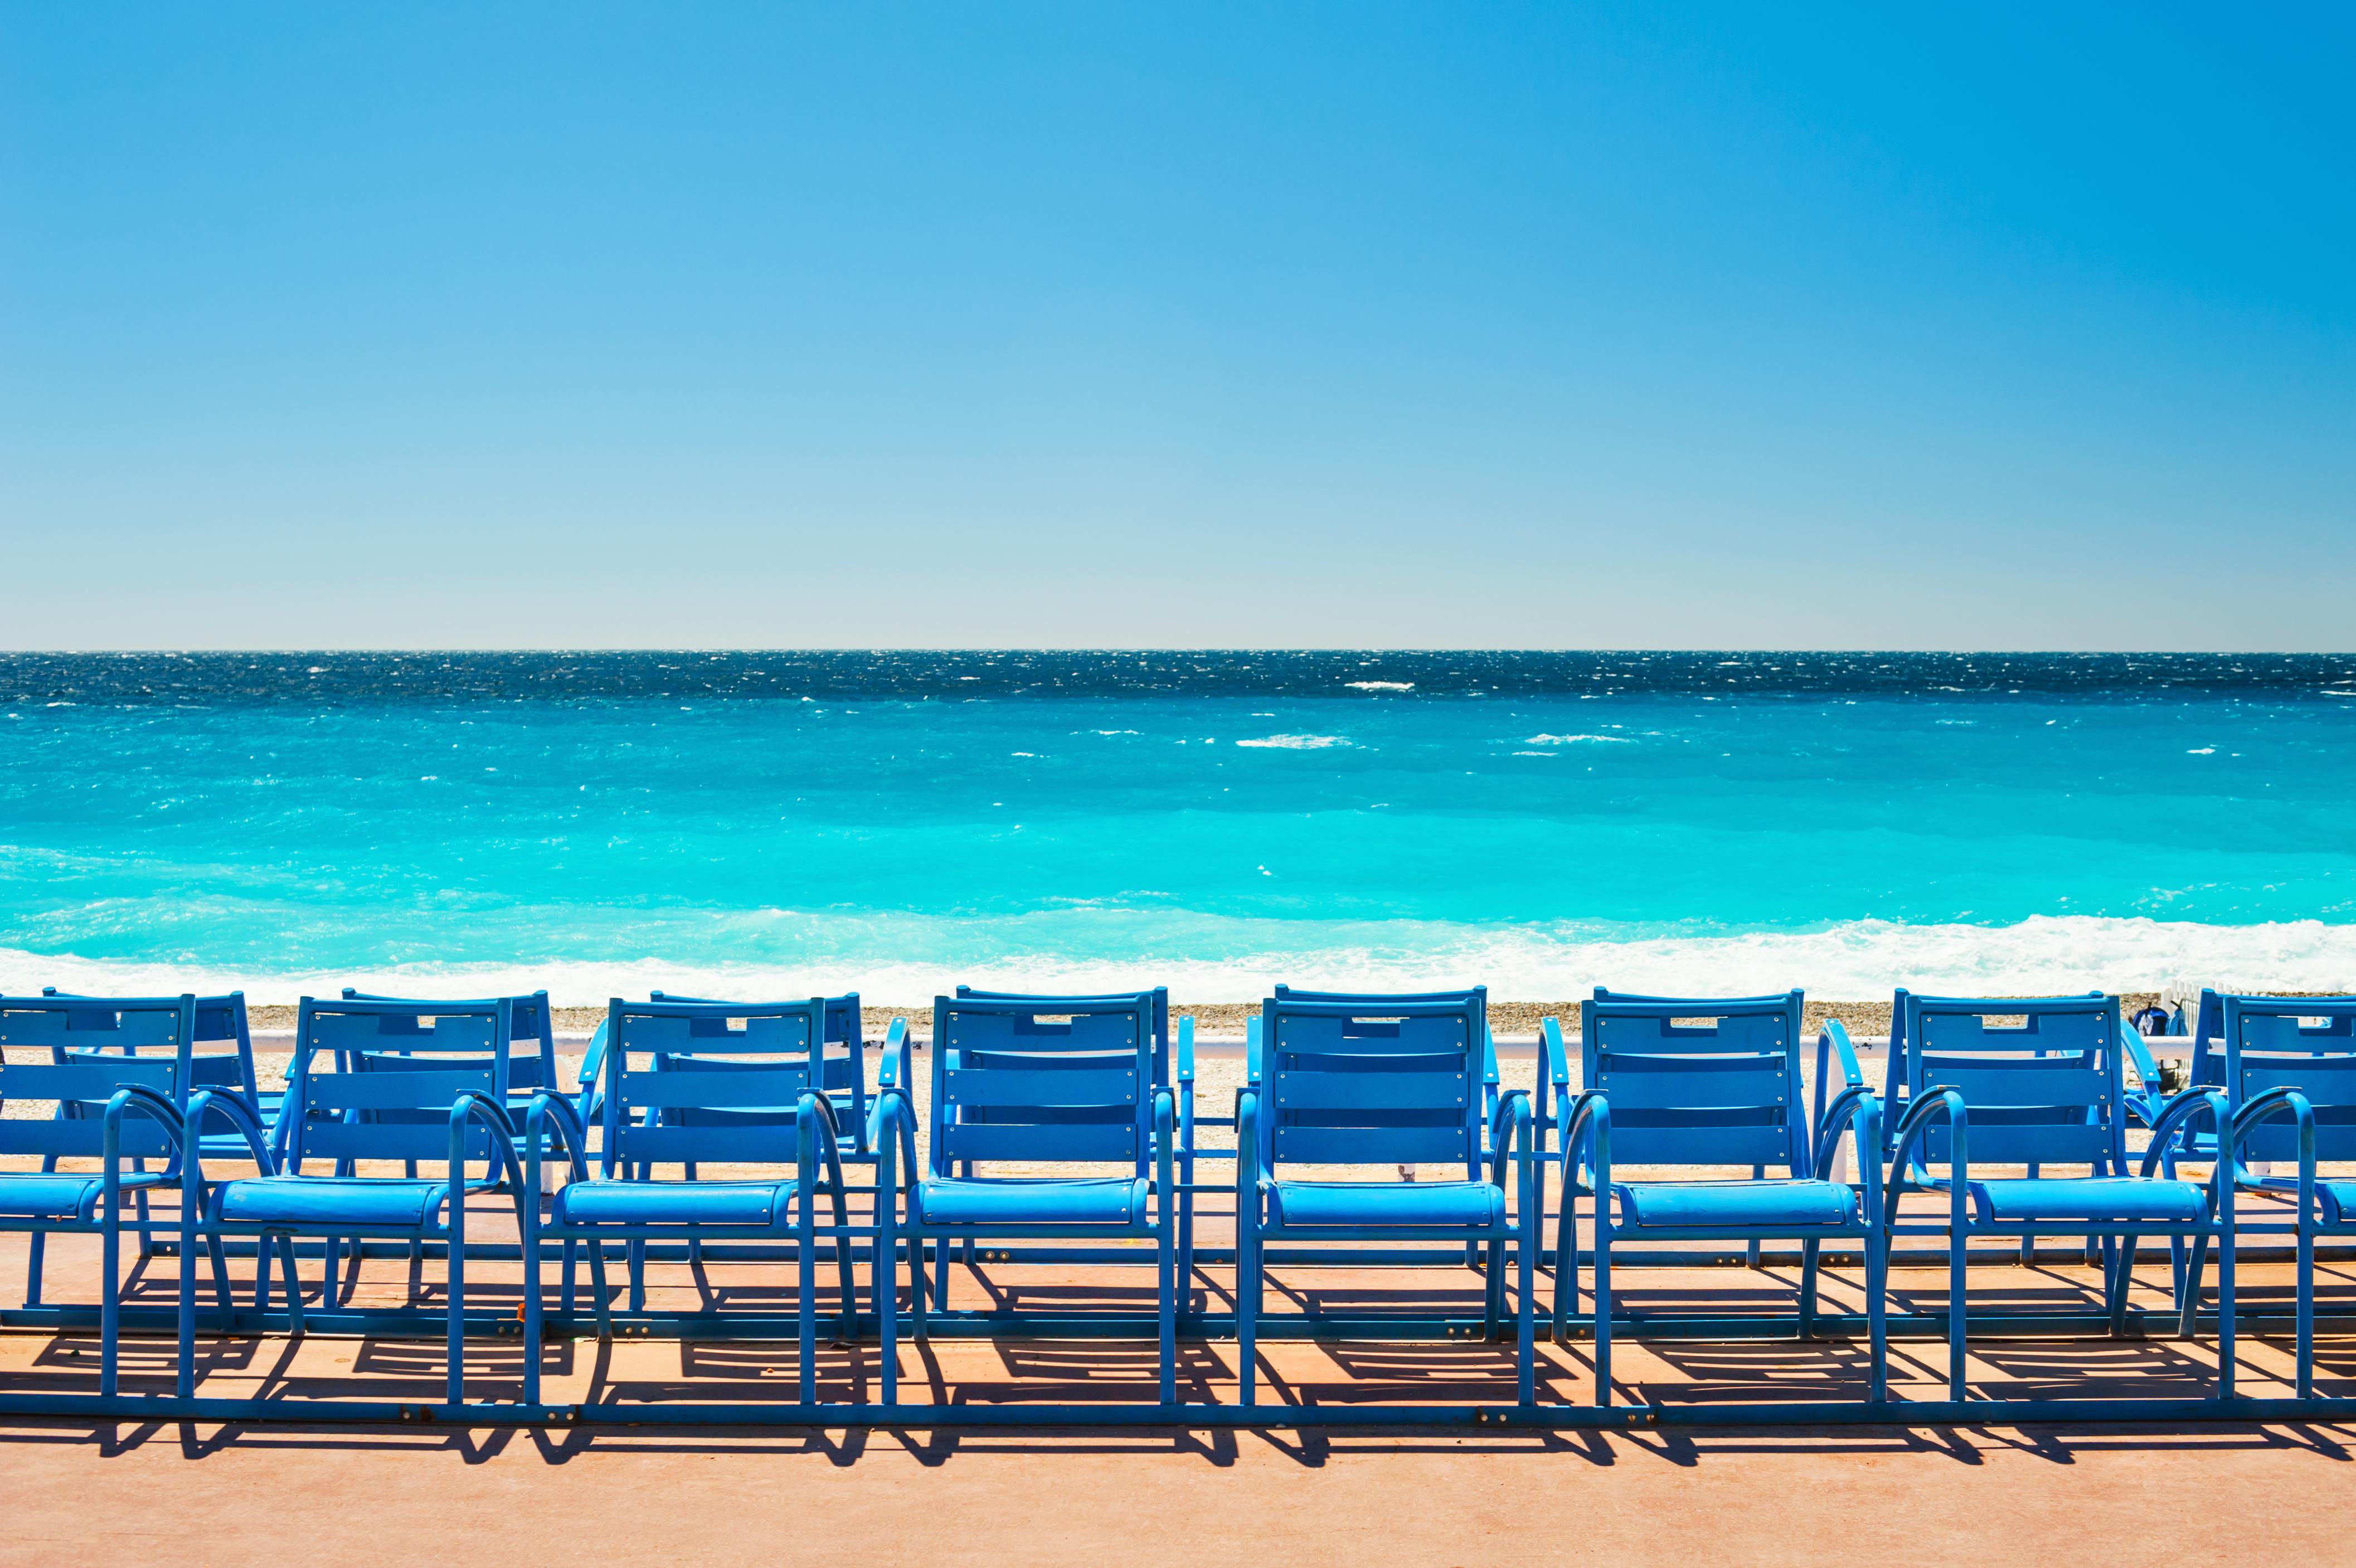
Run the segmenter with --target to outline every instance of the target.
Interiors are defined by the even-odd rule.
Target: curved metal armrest
[[[2222,1137],[2229,1136],[2232,1120],[2223,1093],[2213,1088],[2195,1087],[2183,1090],[2167,1102],[2152,1120],[2152,1134],[2145,1151],[2139,1175],[2148,1177],[2164,1165],[2172,1176],[2176,1151],[2170,1145],[2178,1127],[2203,1111],[2210,1114]]]
[[[121,1124],[125,1114],[134,1111],[160,1125],[177,1158],[186,1156],[194,1125],[184,1121],[184,1109],[165,1095],[143,1086],[127,1085],[118,1089],[104,1105],[102,1120],[102,1146],[109,1191],[116,1187],[121,1157],[119,1147]],[[178,1174],[174,1170],[166,1170],[166,1177]]]
[[[198,1181],[203,1182],[200,1131],[205,1119],[217,1111],[226,1115],[245,1137],[260,1175],[276,1175],[276,1163],[271,1152],[275,1145],[275,1127],[269,1135],[263,1133],[258,1112],[242,1095],[226,1089],[206,1089],[192,1094],[184,1111],[176,1111],[182,1120],[178,1140],[185,1157],[194,1168]]]
[[[1245,1085],[1255,1088],[1261,1082],[1263,1019],[1258,1016],[1247,1018],[1245,1079]]]
[[[1927,1086],[1910,1105],[1893,1141],[1895,1145],[1886,1188],[1885,1224],[1895,1224],[1899,1199],[1911,1185],[1908,1172],[1915,1144],[1926,1135],[1932,1121],[1944,1117],[1952,1131],[1949,1166],[1951,1183],[1959,1190],[1968,1179],[1968,1106],[1961,1091],[1951,1085]]]
[[[1236,1162],[1238,1226],[1258,1219],[1258,1208],[1246,1208],[1247,1201],[1255,1201],[1259,1184],[1259,1129],[1260,1105],[1259,1091],[1256,1086],[1248,1085],[1237,1090],[1236,1113],[1237,1136]]]
[[[1194,1036],[1194,1018],[1191,1015],[1182,1015],[1178,1021],[1173,1072],[1174,1081],[1192,1087],[1196,1075]]]
[[[1869,1087],[1859,1083],[1844,1090],[1835,1100],[1815,1131],[1814,1174],[1815,1180],[1826,1180],[1843,1131],[1854,1131],[1858,1147],[1860,1167],[1879,1165],[1880,1151],[1877,1145],[1881,1112],[1880,1101]],[[1848,1125],[1840,1127],[1845,1110]]]
[[[1865,1080],[1846,1027],[1838,1019],[1827,1018],[1820,1030],[1816,1048],[1813,1121],[1821,1138],[1821,1131],[1827,1122],[1826,1093],[1829,1083],[1829,1052],[1837,1049],[1845,1090],[1855,1090],[1863,1086]]]
[[[2276,1086],[2245,1101],[2232,1118],[2230,1134],[2234,1155],[2234,1177],[2236,1185],[2256,1187],[2260,1179],[2243,1169],[2239,1155],[2244,1141],[2257,1126],[2287,1112],[2296,1122],[2302,1212],[2312,1189],[2316,1160],[2316,1120],[2311,1102],[2301,1090],[2291,1086]]]
[[[1548,1109],[1547,1090],[1553,1090],[1552,1110],[1558,1114],[1565,1111],[1569,1095],[1569,1080],[1567,1042],[1558,1018],[1548,1016],[1541,1018],[1538,1070],[1538,1112],[1542,1117]]]
[[[449,1114],[451,1202],[458,1202],[466,1185],[465,1163],[467,1123],[480,1122],[491,1138],[490,1163],[494,1168],[503,1166],[515,1186],[519,1204],[524,1199],[524,1174],[515,1148],[516,1128],[504,1105],[481,1090],[464,1090],[453,1101]]]
[[[1577,1189],[1575,1176],[1582,1143],[1592,1146],[1596,1156],[1592,1162],[1598,1191],[1609,1178],[1609,1144],[1610,1112],[1607,1092],[1597,1088],[1580,1091],[1563,1119],[1562,1144],[1562,1187],[1566,1195]]]
[[[545,1090],[535,1095],[527,1107],[523,1130],[529,1157],[536,1162],[540,1130],[543,1123],[552,1124],[569,1164],[573,1180],[587,1180],[586,1147],[588,1139],[583,1119],[570,1098]]]
[[[575,1077],[576,1090],[586,1092],[594,1088],[602,1073],[607,1045],[610,1018],[599,1021]]]
[[[819,1152],[823,1152],[832,1189],[840,1197],[844,1189],[841,1163],[839,1123],[830,1101],[825,1095],[806,1090],[798,1099],[797,1118],[798,1136],[805,1142],[801,1153],[813,1160]],[[814,1138],[823,1140],[819,1147],[810,1147],[809,1141]]]
[[[1505,1183],[1505,1161],[1515,1148],[1527,1154],[1527,1132],[1533,1122],[1528,1091],[1516,1088],[1501,1092],[1491,1121],[1490,1134],[1492,1184],[1503,1188]]]

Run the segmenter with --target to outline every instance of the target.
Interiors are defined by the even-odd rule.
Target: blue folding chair
[[[1804,1251],[1796,1332],[1804,1339],[1814,1336],[1819,1249],[1826,1240],[1858,1240],[1865,1254],[1870,1360],[1868,1398],[1879,1402],[1887,1380],[1882,1304],[1885,1255],[1875,1218],[1879,1197],[1879,1102],[1859,1083],[1843,1089],[1813,1130],[1802,1106],[1802,992],[1741,998],[1630,998],[1600,988],[1581,1007],[1581,1090],[1561,1116],[1563,1211],[1557,1239],[1554,1333],[1563,1342],[1580,1297],[1575,1202],[1584,1197],[1592,1206],[1596,1404],[1612,1403],[1612,1249],[1621,1241],[1743,1240],[1753,1256],[1762,1239],[1798,1239]],[[1749,1179],[1619,1181],[1618,1167],[1752,1167]],[[1854,1132],[1863,1176],[1861,1187],[1829,1179],[1831,1163],[1842,1135]],[[1565,1055],[1558,1023],[1548,1019],[1556,1056]]]
[[[1967,1243],[1976,1236],[2016,1237],[2026,1250],[2043,1235],[2099,1239],[2111,1332],[2123,1334],[2136,1235],[2158,1233],[2190,1244],[2215,1236],[2220,1249],[2218,1397],[2232,1393],[2233,1331],[2233,1210],[2230,1168],[2222,1164],[2208,1187],[2175,1177],[2176,1133],[2203,1114],[2222,1132],[2232,1121],[2222,1091],[2188,1089],[2158,1114],[2140,1170],[2130,1169],[2125,1139],[2130,1097],[2123,1077],[2123,1025],[2116,997],[2090,995],[2021,1000],[1937,998],[1901,992],[1893,1028],[1892,1077],[1904,1087],[1906,1112],[1895,1134],[1883,1216],[1886,1246],[1901,1236],[1943,1235],[1947,1239],[1950,1397],[1966,1399]],[[1942,1224],[1901,1219],[1901,1198],[1917,1189],[1945,1193],[1949,1210]],[[2179,1271],[2179,1333],[2193,1331],[2199,1293],[2197,1280]],[[1975,1175],[1974,1163],[2027,1167],[2025,1176],[1998,1178]],[[2083,1176],[2052,1177],[2041,1174],[2049,1165],[2086,1167]]]
[[[2356,1161],[2356,997],[2268,997],[2204,993],[2217,998],[2218,1067],[2232,1111],[2236,1138],[2235,1187],[2292,1198],[2296,1208],[2289,1225],[2274,1217],[2236,1219],[2237,1234],[2293,1234],[2297,1251],[2296,1372],[2297,1398],[2314,1397],[2315,1244],[2319,1237],[2356,1237],[2356,1179],[2318,1177],[2318,1161]],[[2296,1164],[2294,1176],[2250,1171],[2252,1163]],[[2196,1243],[2191,1272],[2197,1285],[2201,1259]]]
[[[1479,990],[1400,998],[1362,993],[1346,1000],[1307,999],[1306,993],[1281,993],[1264,1003],[1253,1035],[1257,1074],[1237,1095],[1237,1328],[1241,1402],[1256,1403],[1256,1338],[1269,1241],[1317,1243],[1391,1240],[1459,1242],[1487,1249],[1483,1309],[1484,1336],[1494,1340],[1503,1314],[1505,1247],[1514,1243],[1518,1270],[1517,1388],[1521,1403],[1535,1402],[1531,1287],[1535,1232],[1515,1219],[1504,1176],[1509,1154],[1515,1159],[1514,1197],[1521,1214],[1535,1212],[1528,1097],[1518,1090],[1503,1094],[1493,1117],[1484,1118],[1485,995]],[[1462,1165],[1462,1179],[1368,1181],[1302,1179],[1286,1173],[1301,1166]]]
[[[287,1154],[280,1171],[213,1184],[198,1215],[202,1160],[184,1161],[182,1376],[185,1391],[193,1369],[193,1244],[198,1231],[215,1247],[223,1237],[251,1237],[257,1246],[256,1308],[268,1308],[273,1243],[284,1259],[290,1331],[305,1333],[305,1309],[293,1239],[316,1236],[326,1244],[321,1305],[334,1307],[341,1295],[337,1245],[349,1238],[356,1263],[368,1239],[403,1240],[418,1254],[428,1240],[446,1243],[448,1402],[463,1402],[466,1198],[504,1187],[514,1197],[519,1227],[536,1201],[523,1183],[508,1103],[513,1002],[434,1003],[429,1028],[413,1001],[303,998],[298,1008],[295,1053],[288,1072]],[[243,1107],[207,1090],[188,1099],[189,1125],[198,1125],[210,1102],[243,1119]],[[371,1175],[359,1169],[361,1162],[400,1164],[402,1176]],[[418,1163],[439,1161],[444,1169],[440,1178],[415,1176]],[[312,1175],[305,1166],[327,1161],[334,1174]],[[487,1167],[479,1179],[467,1173],[470,1162]]]
[[[928,1312],[948,1310],[948,1247],[996,1238],[1068,1240],[1151,1240],[1159,1270],[1160,1400],[1174,1406],[1177,1216],[1175,1098],[1154,1079],[1154,994],[1054,1001],[940,996],[935,1001],[927,1173],[911,1184],[897,1230],[907,1238],[915,1333],[928,1333]],[[1125,1167],[1120,1175],[1049,1176],[991,1175],[998,1163]],[[897,1248],[879,1237],[875,1257],[887,1280],[876,1286],[879,1304],[896,1296]],[[896,1087],[881,1098],[911,1148],[914,1115]],[[935,1265],[928,1283],[925,1257],[929,1242]]]
[[[537,1192],[544,1142],[562,1150],[571,1178],[555,1195],[544,1221],[530,1205],[524,1208],[526,1403],[539,1402],[541,1311],[539,1241],[555,1238],[568,1243],[563,1307],[573,1305],[572,1246],[587,1243],[599,1338],[612,1336],[611,1305],[604,1268],[605,1244],[618,1240],[630,1245],[632,1312],[644,1309],[643,1256],[648,1240],[794,1240],[799,1273],[798,1318],[800,1403],[816,1403],[816,1199],[830,1197],[835,1222],[829,1228],[840,1276],[842,1334],[849,1335],[855,1303],[836,1113],[821,1079],[827,1001],[749,1004],[660,1001],[631,1004],[617,998],[609,1002],[603,1061],[601,1175],[588,1176],[586,1132],[572,1101],[552,1091],[537,1095],[527,1114],[524,1143],[528,1187]],[[792,1167],[792,1176],[702,1181],[693,1170],[708,1161]],[[655,1180],[655,1166],[684,1166],[684,1180]],[[775,1113],[780,1102],[794,1107],[790,1127]],[[887,1353],[884,1377],[892,1388],[893,1365]]]
[[[0,1155],[39,1156],[39,1171],[0,1171],[0,1231],[28,1234],[27,1307],[39,1306],[45,1240],[51,1234],[102,1234],[102,1393],[115,1392],[120,1291],[119,1240],[125,1193],[132,1195],[143,1243],[149,1238],[149,1192],[179,1180],[183,1088],[188,1077],[197,997],[116,999],[102,1014],[55,996],[0,998]],[[5,1115],[8,1101],[57,1101],[57,1112],[45,1119]],[[60,1159],[98,1159],[98,1172],[57,1170]],[[48,1061],[7,1060],[10,1049],[45,1052]],[[149,1158],[166,1162],[161,1170],[145,1169]],[[104,1049],[91,1048],[92,1037],[104,1038]]]

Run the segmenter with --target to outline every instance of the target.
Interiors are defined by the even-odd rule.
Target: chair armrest
[[[465,1171],[466,1149],[469,1123],[479,1123],[491,1138],[490,1163],[494,1169],[503,1166],[515,1184],[519,1203],[524,1199],[524,1172],[515,1146],[515,1126],[504,1105],[479,1090],[462,1091],[454,1101],[449,1112],[449,1183],[453,1205],[462,1203],[466,1185]]]
[[[569,1098],[543,1090],[528,1103],[523,1128],[526,1158],[529,1167],[527,1185],[537,1190],[540,1153],[540,1131],[543,1124],[552,1125],[568,1161],[572,1180],[586,1180],[587,1133],[580,1112]]]
[[[125,1115],[134,1112],[159,1125],[177,1158],[187,1158],[195,1123],[186,1121],[183,1108],[155,1090],[140,1086],[125,1086],[117,1090],[106,1103],[102,1115],[102,1147],[104,1189],[111,1216],[119,1192],[121,1157],[120,1142],[122,1122]],[[266,1175],[270,1169],[265,1159],[262,1167]]]
[[[1826,1180],[1840,1137],[1853,1131],[1858,1140],[1859,1170],[1879,1169],[1879,1131],[1881,1114],[1880,1101],[1867,1085],[1859,1084],[1844,1090],[1829,1108],[1825,1120],[1815,1131],[1813,1171],[1815,1180]]]
[[[1838,1019],[1827,1018],[1820,1030],[1816,1048],[1812,1121],[1820,1130],[1827,1117],[1826,1101],[1829,1085],[1830,1053],[1837,1051],[1845,1089],[1854,1089],[1862,1085],[1864,1081],[1857,1057],[1846,1027]]]
[[[1255,1016],[1247,1019],[1245,1079],[1246,1086],[1256,1087],[1263,1081],[1262,1057],[1263,1018]]]
[[[2119,1043],[2127,1061],[2136,1069],[2141,1103],[2138,1108],[2147,1123],[2157,1115],[2161,1102],[2160,1077],[2156,1062],[2139,1033],[2122,1022],[2118,1026]]]
[[[1526,1153],[1526,1133],[1531,1122],[1528,1090],[1515,1089],[1501,1092],[1490,1118],[1491,1184],[1504,1187],[1505,1161],[1518,1149]]]
[[[264,1134],[257,1112],[243,1096],[224,1088],[199,1090],[177,1113],[181,1119],[179,1142],[187,1165],[194,1171],[199,1187],[203,1184],[200,1133],[205,1118],[216,1112],[224,1113],[244,1135],[259,1173],[263,1176],[276,1175],[279,1164],[273,1156],[275,1133]]]
[[[1893,1142],[1895,1146],[1886,1194],[1885,1225],[1895,1224],[1899,1200],[1911,1185],[1906,1171],[1915,1148],[1933,1122],[1944,1119],[1951,1130],[1949,1178],[1958,1204],[1968,1181],[1968,1108],[1963,1094],[1952,1085],[1932,1085],[1911,1102]]]
[[[2173,1135],[2181,1124],[2204,1112],[2210,1115],[2222,1141],[2234,1141],[2233,1122],[2223,1091],[2212,1088],[2194,1087],[2179,1091],[2151,1118],[2152,1134],[2146,1148],[2139,1175],[2149,1178],[2158,1168],[2173,1178],[2176,1153]]]
[[[1576,1179],[1582,1146],[1588,1151],[1588,1166],[1594,1175],[1594,1190],[1600,1193],[1610,1179],[1610,1112],[1608,1093],[1598,1088],[1580,1091],[1564,1114],[1562,1134],[1562,1187],[1566,1203],[1569,1195],[1580,1189]]]
[[[1256,1086],[1248,1085],[1237,1090],[1236,1105],[1237,1144],[1236,1149],[1237,1222],[1239,1231],[1248,1225],[1256,1230],[1258,1222],[1260,1097]]]
[[[610,1019],[598,1022],[575,1078],[576,1090],[586,1091],[595,1085],[602,1071],[606,1050]]]

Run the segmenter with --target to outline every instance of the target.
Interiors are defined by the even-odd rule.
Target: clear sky
[[[0,647],[958,645],[2356,648],[2356,12],[2329,6],[946,5],[14,5],[0,24]]]

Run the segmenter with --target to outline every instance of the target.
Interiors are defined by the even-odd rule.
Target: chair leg
[[[602,1239],[594,1237],[587,1243],[586,1250],[592,1282],[591,1285],[598,1340],[607,1343],[612,1337],[610,1294],[605,1266],[605,1246]]]
[[[1869,1400],[1879,1404],[1887,1399],[1887,1283],[1888,1262],[1886,1239],[1876,1231],[1866,1238],[1866,1260],[1869,1347]]]
[[[2236,1243],[2231,1214],[2227,1215],[2218,1240],[2218,1398],[2224,1401],[2233,1397],[2237,1345],[2237,1310],[2235,1301]]]
[[[1516,1243],[1516,1355],[1517,1402],[1524,1407],[1535,1406],[1535,1311],[1533,1300],[1538,1234],[1543,1230],[1534,1214],[1533,1219]]]
[[[815,1339],[815,1265],[814,1195],[810,1189],[814,1183],[803,1182],[797,1227],[797,1263],[799,1292],[798,1331],[799,1402],[806,1407],[817,1403]]]
[[[562,1310],[569,1316],[574,1312],[577,1244],[573,1239],[564,1240],[562,1260],[561,1283]]]
[[[878,1326],[882,1401],[888,1405],[897,1403],[897,1373],[898,1240],[895,1236],[892,1206],[879,1196],[877,1234],[871,1261],[871,1293]]]
[[[643,1240],[634,1239],[627,1242],[627,1255],[629,1276],[629,1310],[634,1314],[645,1311],[645,1245]]]
[[[179,1241],[178,1311],[177,1315],[178,1344],[176,1392],[182,1399],[194,1398],[195,1363],[194,1341],[196,1278],[195,1266],[196,1235],[194,1204],[184,1195]]]
[[[2178,1333],[2179,1337],[2190,1338],[2194,1333],[2205,1268],[2208,1237],[2203,1233],[2193,1236],[2180,1283],[2178,1299],[2179,1319]]]
[[[540,1249],[537,1235],[528,1238],[522,1251],[523,1281],[522,1324],[523,1381],[522,1399],[526,1405],[537,1405],[541,1399],[542,1345],[542,1309]]]
[[[1600,1198],[1593,1246],[1594,1305],[1593,1354],[1596,1380],[1594,1402],[1600,1409],[1612,1404],[1611,1349],[1612,1346],[1611,1242],[1608,1225]]]
[[[108,1206],[102,1236],[101,1324],[102,1349],[100,1396],[112,1398],[117,1391],[117,1344],[119,1329],[120,1273],[120,1219],[118,1203]]]
[[[1175,1222],[1164,1194],[1164,1210],[1157,1245],[1160,1294],[1159,1313],[1159,1394],[1162,1406],[1173,1408],[1177,1401],[1175,1381],[1177,1262]]]
[[[2297,1235],[2296,1326],[2296,1396],[2301,1400],[2313,1399],[2314,1369],[2313,1324],[2314,1315],[2314,1240],[2302,1203]]]
[[[1257,1404],[1256,1334],[1262,1283],[1258,1238],[1248,1216],[1239,1216],[1237,1240],[1237,1309],[1238,1358],[1239,1403],[1247,1408]]]
[[[448,1351],[447,1400],[453,1407],[464,1404],[465,1353],[464,1319],[465,1270],[464,1214],[465,1196],[462,1183],[455,1172],[451,1197],[445,1279],[448,1300],[447,1348]]]
[[[45,1253],[46,1233],[35,1232],[29,1237],[26,1298],[24,1304],[27,1308],[41,1305],[40,1299]]]
[[[233,1310],[233,1300],[221,1239],[217,1234],[207,1238],[207,1249],[213,1271],[220,1332],[225,1335],[230,1331]]]
[[[1966,1398],[1967,1291],[1966,1279],[1967,1249],[1965,1229],[1958,1213],[1951,1224],[1949,1259],[1949,1378],[1951,1400],[1960,1403]]]
[[[1574,1198],[1566,1191],[1558,1212],[1553,1290],[1553,1313],[1552,1339],[1558,1344],[1569,1342],[1569,1317],[1576,1313],[1578,1292],[1575,1210]]]
[[[1485,1251],[1483,1301],[1483,1339],[1484,1343],[1494,1343],[1498,1337],[1502,1320],[1504,1290],[1504,1237],[1498,1236],[1491,1239],[1483,1249],[1478,1241],[1469,1245]]]
[[[2127,1309],[2133,1273],[2138,1251],[2138,1239],[2133,1231],[2115,1239],[2104,1238],[2104,1267],[2111,1336],[2121,1338],[2126,1333],[2125,1318]]]
[[[1804,1341],[1815,1338],[1815,1319],[1818,1283],[1820,1240],[1814,1238],[1806,1238],[1802,1240],[1803,1268],[1798,1307],[1798,1337]]]
[[[290,1337],[299,1338],[306,1333],[305,1305],[297,1273],[295,1255],[292,1235],[282,1234],[274,1238],[257,1237],[257,1253],[274,1241],[281,1252],[287,1282],[287,1289]]]
[[[934,1306],[936,1311],[945,1313],[948,1307],[948,1279],[951,1241],[945,1236],[937,1236],[935,1240],[934,1262]]]

